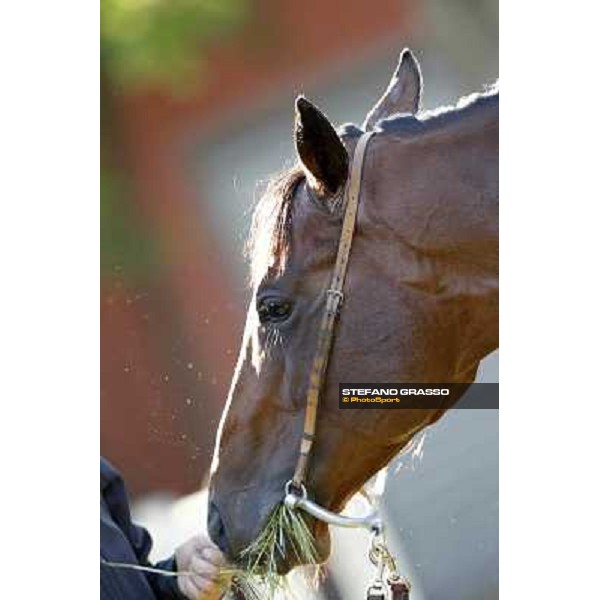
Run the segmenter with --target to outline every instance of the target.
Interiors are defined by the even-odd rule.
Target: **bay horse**
[[[472,383],[480,361],[498,346],[498,157],[499,93],[497,86],[459,100],[457,105],[421,114],[422,76],[415,56],[405,48],[388,88],[366,117],[362,128],[350,124],[336,130],[325,115],[304,97],[297,98],[294,137],[299,164],[273,181],[255,209],[250,244],[252,294],[237,366],[217,436],[210,479],[208,529],[213,540],[233,562],[258,535],[272,511],[283,499],[284,487],[294,473],[303,427],[309,373],[319,333],[319,325],[336,256],[344,212],[343,199],[354,149],[363,131],[374,131],[364,158],[358,213],[344,291],[345,298],[322,387],[316,434],[306,482],[316,503],[338,512],[363,484],[402,450],[419,431],[439,420],[446,408],[339,410],[338,382]],[[329,556],[331,542],[326,524],[307,518],[321,561]],[[298,561],[291,555],[278,564],[279,573],[287,573]]]

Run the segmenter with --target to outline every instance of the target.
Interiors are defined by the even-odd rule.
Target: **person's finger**
[[[200,556],[194,555],[190,562],[190,571],[194,574],[202,576],[208,579],[214,579],[218,576],[219,572],[219,567],[216,565],[206,560]]]
[[[178,585],[182,593],[190,600],[199,600],[205,592],[202,589],[198,588],[192,579],[189,575],[185,575],[178,578]]]
[[[210,548],[218,551],[219,550],[218,546],[214,543],[210,537],[202,534],[200,534],[193,537],[195,548],[200,551],[204,548]]]
[[[192,574],[190,577],[195,587],[203,593],[209,592],[214,589],[217,585],[217,579],[209,579],[204,577],[200,575]]]
[[[226,561],[224,555],[217,549],[210,547],[204,547],[200,552],[201,557],[207,561],[217,566],[223,566]]]

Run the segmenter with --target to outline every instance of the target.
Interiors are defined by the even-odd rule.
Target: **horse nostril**
[[[226,556],[229,556],[229,547],[224,525],[220,515],[216,506],[213,502],[210,502],[208,516],[208,530],[210,537],[212,540]]]

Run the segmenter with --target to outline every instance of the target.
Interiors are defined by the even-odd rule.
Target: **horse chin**
[[[330,555],[331,549],[331,538],[329,528],[327,524],[319,521],[315,523],[314,531],[315,541],[315,545],[319,559],[319,565],[327,561]]]
[[[324,564],[328,559],[331,552],[331,537],[327,524],[318,521],[313,525],[314,543],[318,560],[318,564]],[[301,564],[296,555],[288,556],[278,562],[277,567],[277,573],[282,576],[287,575],[292,569],[306,567],[312,565]]]

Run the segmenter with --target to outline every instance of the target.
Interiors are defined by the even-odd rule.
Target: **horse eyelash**
[[[283,346],[283,337],[279,328],[275,327],[267,327],[266,330],[265,347],[265,351],[268,355],[277,345]]]

